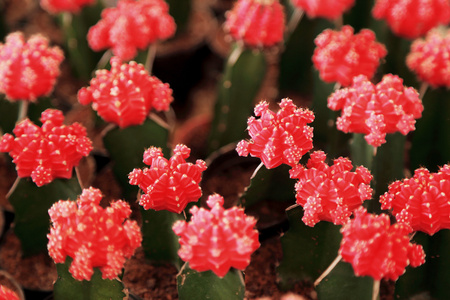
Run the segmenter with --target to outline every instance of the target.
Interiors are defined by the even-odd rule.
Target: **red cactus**
[[[445,25],[450,22],[450,2],[447,0],[412,0],[408,1],[400,0],[377,0],[372,12],[375,19],[385,19],[393,32],[399,36],[411,39],[417,38],[425,34],[433,28],[441,24]]]
[[[8,152],[16,165],[16,169],[20,178],[31,177],[38,187],[49,183],[55,178],[72,178],[73,167],[77,166],[83,156],[88,156],[92,148],[92,143],[86,135],[86,129],[81,125],[77,123],[68,126],[62,125],[64,117],[61,111],[52,109],[48,109],[41,114],[40,120],[43,124],[41,128],[34,124],[28,119],[18,123],[13,131],[16,137],[10,134],[5,134],[0,141],[0,152]]]
[[[322,151],[317,151],[312,153],[305,169],[301,164],[296,166],[290,170],[290,177],[299,179],[295,186],[297,203],[304,208],[304,215],[302,219],[305,224],[309,226],[313,226],[321,220],[329,221],[335,224],[345,224],[349,219],[353,210],[360,206],[364,200],[370,199],[372,195],[372,190],[370,187],[370,183],[372,176],[366,168],[361,166],[357,168],[355,172],[351,172],[353,165],[349,159],[341,157],[334,160],[333,166],[328,166],[325,162],[326,154]]]
[[[308,124],[314,120],[314,115],[310,110],[298,108],[293,104],[291,99],[286,98],[281,100],[280,107],[281,109],[276,113],[269,110],[267,102],[263,101],[258,104],[254,110],[256,116],[260,117],[258,120],[251,116],[248,120],[248,130],[252,140],[249,141],[243,140],[238,144],[236,150],[240,156],[247,156],[248,154],[260,158],[264,165],[269,169],[274,168],[284,163],[292,166],[296,165],[303,155],[313,147],[312,142],[313,130]]]
[[[243,41],[247,46],[254,47],[269,47],[280,43],[283,39],[285,27],[285,20],[284,9],[278,0],[238,0],[235,4],[232,10],[228,11],[226,15],[225,29],[227,30],[233,39]]]
[[[153,108],[159,111],[167,111],[173,99],[172,95],[172,91],[167,83],[162,83],[158,78],[149,75],[144,66],[133,61],[127,64],[121,64],[119,57],[112,57],[110,62],[111,64],[111,70],[97,70],[96,77],[91,80],[89,87],[80,89],[78,93],[78,99],[81,104],[86,105],[92,103],[92,106],[105,121],[114,123],[123,128],[134,125],[140,125],[145,121],[151,109]]]
[[[139,186],[144,192],[140,199],[139,203],[144,209],[165,210],[177,213],[181,213],[189,202],[193,202],[198,201],[202,194],[199,184],[201,180],[201,174],[206,168],[205,162],[201,160],[197,160],[196,164],[188,163],[184,160],[189,157],[190,149],[184,145],[180,144],[175,147],[173,156],[168,160],[164,158],[160,148],[152,147],[146,150],[144,154],[144,163],[150,166],[150,168],[140,169],[135,169],[129,174],[130,184]]]
[[[315,40],[316,47],[312,58],[314,65],[318,70],[321,79],[326,82],[337,82],[344,86],[351,85],[353,77],[360,75],[364,75],[371,79],[379,65],[381,59],[385,57],[387,53],[386,47],[376,41],[374,32],[368,29],[364,29],[355,35],[352,26],[346,25],[339,31],[327,29],[317,36]]]
[[[90,5],[95,3],[95,0],[40,0],[40,4],[42,8],[50,13],[55,14],[63,12],[77,13],[85,6]]]
[[[41,35],[37,34],[32,36],[26,42],[22,32],[15,32],[9,34],[6,38],[6,44],[0,44],[0,93],[5,94],[7,99],[14,101],[21,100],[34,102],[39,97],[47,95],[51,93],[54,87],[56,80],[60,73],[59,66],[64,58],[62,50],[57,47],[49,47],[49,43],[48,39]]]
[[[339,252],[343,260],[352,264],[354,271],[357,276],[370,276],[376,280],[384,279],[397,280],[405,271],[406,266],[411,265],[413,268],[419,266],[425,262],[425,254],[421,245],[411,244],[409,235],[412,231],[408,225],[398,223],[390,226],[389,216],[385,214],[378,215],[368,214],[365,208],[361,207],[354,211],[355,218],[350,220],[341,230],[343,236],[340,247]]]
[[[436,173],[431,173],[425,168],[416,169],[412,178],[393,182],[389,187],[389,191],[379,198],[382,205],[382,209],[391,209],[398,222],[406,223],[411,226],[414,231],[422,231],[430,235],[432,235],[442,229],[450,229],[450,165],[445,165]]]
[[[191,268],[200,272],[210,270],[220,277],[224,277],[231,267],[241,270],[244,270],[249,264],[251,255],[260,245],[258,238],[258,232],[254,227],[257,221],[252,217],[246,216],[243,209],[235,207],[228,209],[223,209],[224,199],[218,194],[209,196],[207,203],[210,208],[210,211],[195,206],[190,210],[192,217],[190,222],[182,221],[178,221],[173,225],[173,229],[176,235],[180,236],[180,243],[181,247],[178,252],[181,259],[189,263]]]
[[[406,59],[407,67],[417,75],[419,79],[435,87],[443,86],[449,88],[450,86],[450,61],[448,58],[450,55],[450,30],[430,30],[427,34],[425,39],[416,39],[411,46],[411,50]]]
[[[303,9],[310,18],[323,17],[332,20],[336,19],[342,16],[343,13],[351,8],[354,4],[355,0],[292,0],[292,2],[297,8]]]
[[[366,134],[365,139],[371,145],[377,147],[386,142],[385,138],[386,134],[399,131],[404,135],[415,129],[415,119],[420,118],[423,110],[423,105],[416,90],[411,87],[404,87],[402,79],[395,75],[388,74],[383,77],[381,82],[376,85],[372,84],[365,76],[361,75],[354,78],[352,86],[337,91],[328,98],[328,107],[333,110],[342,110],[342,114],[337,120],[337,128],[342,131],[347,133],[349,132]]]
[[[123,60],[129,60],[134,58],[137,54],[137,50],[143,50],[156,41],[168,39],[174,35],[176,28],[174,20],[169,14],[169,8],[167,3],[163,0],[142,0],[138,1],[132,0],[120,0],[116,7],[103,9],[102,18],[97,24],[90,28],[87,38],[90,46],[94,51],[98,51],[111,48],[114,55],[118,56]]]
[[[19,296],[13,291],[6,287],[7,286],[0,285],[0,300],[20,300]]]
[[[64,263],[68,255],[73,261],[69,269],[73,277],[78,280],[90,280],[93,273],[93,268],[99,268],[103,279],[115,279],[121,272],[126,258],[130,258],[141,244],[142,238],[139,226],[136,221],[126,220],[131,215],[131,210],[128,204],[121,200],[113,202],[106,208],[102,208],[99,204],[103,196],[100,190],[91,187],[83,190],[77,201],[65,201],[61,200],[53,205],[49,210],[52,225],[48,236],[48,248],[49,254],[56,263]]]

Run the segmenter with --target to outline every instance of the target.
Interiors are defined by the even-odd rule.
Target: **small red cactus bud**
[[[430,235],[432,235],[442,229],[450,229],[450,165],[445,165],[436,173],[431,173],[425,168],[416,169],[412,178],[400,181],[396,181],[389,185],[388,192],[379,198],[382,205],[382,209],[391,209],[398,222],[406,223],[412,227],[414,231],[422,231]]]
[[[445,25],[450,22],[450,2],[447,0],[411,0],[407,1],[399,0],[377,0],[372,11],[374,18],[379,19],[385,19],[393,32],[399,36],[411,39],[417,38],[425,34],[433,28],[441,24]]]
[[[133,62],[122,64],[118,57],[111,57],[111,70],[97,70],[96,77],[91,80],[89,87],[80,89],[78,93],[78,99],[81,104],[86,105],[92,103],[92,107],[105,121],[114,123],[123,128],[134,125],[141,125],[146,119],[151,109],[153,108],[159,111],[165,111],[169,110],[170,104],[173,101],[172,92],[168,84],[163,83],[157,78],[148,74],[143,65]]]
[[[41,114],[42,129],[27,119],[17,124],[13,132],[16,137],[6,133],[0,140],[0,151],[9,153],[16,165],[16,169],[20,178],[31,177],[38,187],[50,183],[55,178],[72,178],[73,167],[77,166],[83,156],[88,156],[92,148],[92,142],[86,135],[86,130],[82,125],[75,123],[69,126],[62,125],[63,117],[62,112],[54,109],[48,109]]]
[[[410,265],[414,267],[419,266],[425,262],[425,254],[421,245],[412,244],[408,235],[413,231],[408,225],[398,223],[390,226],[389,216],[385,214],[378,215],[368,214],[365,208],[361,207],[354,211],[355,218],[350,220],[341,230],[343,236],[340,247],[339,252],[343,260],[352,264],[354,271],[357,276],[370,276],[375,280],[379,280],[383,278],[396,281],[405,271],[406,266]]]
[[[79,13],[81,9],[85,6],[94,4],[96,0],[40,0],[40,4],[42,8],[50,13],[55,14],[63,12],[78,13]]]
[[[306,168],[300,165],[295,166],[290,172],[290,178],[299,179],[295,186],[297,203],[304,208],[304,215],[302,219],[305,224],[309,226],[313,226],[321,220],[333,222],[335,224],[345,224],[349,219],[353,210],[360,206],[364,200],[370,199],[372,195],[372,190],[370,184],[372,176],[367,168],[361,166],[357,168],[355,172],[351,172],[353,165],[349,159],[340,157],[334,160],[333,166],[328,166],[325,162],[325,153],[322,151],[315,151],[311,155]]]
[[[26,42],[22,32],[15,32],[7,35],[5,44],[0,44],[0,60],[1,64],[0,71],[0,93],[5,94],[7,99],[14,101],[21,100],[34,102],[39,97],[47,95],[51,93],[54,87],[56,80],[60,73],[59,65],[64,58],[62,50],[57,47],[50,48],[48,39],[39,34],[31,36]]]
[[[151,44],[159,40],[164,40],[169,38],[174,35],[176,28],[175,22],[169,14],[169,8],[167,3],[163,0],[142,0],[138,1],[132,0],[119,0],[116,7],[104,9],[101,16],[102,18],[97,24],[90,28],[87,38],[90,46],[94,51],[98,51],[106,49],[112,49],[112,52],[123,60],[129,60],[134,58],[137,54],[137,50],[144,50]]]
[[[351,85],[353,77],[360,75],[364,75],[371,79],[379,65],[381,59],[385,57],[387,53],[386,47],[376,41],[374,32],[368,29],[361,30],[358,34],[354,34],[352,26],[346,25],[339,31],[327,29],[317,36],[315,40],[316,48],[314,52],[312,60],[319,73],[321,79],[326,82],[337,82],[344,86]]]
[[[312,18],[321,17],[329,19],[334,20],[342,16],[343,13],[351,8],[354,4],[355,0],[292,0],[292,3],[297,7],[305,11],[308,17]]]
[[[264,165],[269,169],[274,168],[284,163],[293,166],[298,163],[302,156],[306,153],[313,147],[312,142],[313,131],[311,127],[306,125],[314,120],[314,115],[310,110],[298,108],[293,104],[291,99],[286,98],[281,100],[280,105],[280,109],[276,114],[269,109],[267,103],[263,101],[255,107],[255,115],[260,118],[249,117],[248,122],[248,130],[252,140],[248,141],[243,140],[237,146],[236,150],[240,156],[247,156],[248,154],[260,158]]]
[[[244,44],[250,47],[270,47],[280,43],[283,39],[285,27],[285,20],[284,9],[278,0],[238,0],[232,9],[226,13],[225,28],[234,40],[243,41]]]
[[[388,74],[383,77],[381,82],[376,85],[372,84],[364,75],[357,76],[353,79],[353,83],[350,87],[338,90],[328,98],[328,107],[333,110],[342,110],[342,115],[338,117],[336,125],[338,129],[346,133],[350,132],[366,134],[365,139],[372,146],[377,147],[386,142],[385,138],[386,134],[400,131],[404,135],[415,129],[415,119],[420,118],[423,110],[423,105],[416,90],[411,87],[404,87],[402,79],[395,75]]]
[[[189,202],[193,202],[198,201],[202,194],[199,184],[201,180],[201,174],[206,168],[205,162],[201,160],[197,160],[196,164],[188,163],[184,160],[189,157],[190,149],[184,145],[179,144],[175,147],[173,156],[168,160],[164,158],[161,149],[154,147],[147,149],[144,153],[144,162],[151,168],[139,169],[134,169],[129,175],[130,185],[138,185],[144,192],[140,199],[139,204],[145,208],[143,209],[166,210],[177,213],[181,213]]]
[[[450,30],[436,30],[438,29],[429,31],[425,39],[416,39],[411,46],[411,50],[406,59],[406,63],[409,69],[415,73],[419,79],[429,84],[434,87],[439,87],[441,86],[449,88],[450,86],[450,60],[447,58],[450,57]]]
[[[114,202],[107,208],[102,208],[99,204],[102,197],[101,191],[92,187],[88,189],[84,189],[77,202],[61,200],[53,205],[49,210],[52,225],[47,236],[49,240],[48,245],[49,254],[56,263],[64,263],[67,255],[73,259],[69,271],[76,280],[90,280],[95,268],[99,268],[103,279],[114,279],[121,273],[125,259],[130,258],[141,244],[142,240],[140,229],[136,221],[126,220],[131,215],[131,210],[128,204],[121,200]]]
[[[182,221],[178,221],[173,225],[173,229],[176,235],[181,236],[179,241],[181,246],[178,252],[181,259],[189,263],[191,268],[200,272],[210,270],[220,277],[224,277],[231,267],[241,270],[244,270],[249,264],[251,255],[260,245],[258,238],[258,232],[254,227],[257,221],[252,217],[246,216],[243,209],[235,207],[228,209],[223,208],[224,199],[219,195],[210,195],[206,203],[210,207],[209,211],[203,208],[199,208],[195,206],[190,210],[192,217],[190,222]]]

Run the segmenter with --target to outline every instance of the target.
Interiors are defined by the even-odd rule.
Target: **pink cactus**
[[[430,235],[432,235],[442,229],[450,229],[450,165],[446,164],[436,173],[431,173],[425,168],[416,169],[412,178],[400,181],[396,181],[389,185],[389,191],[379,198],[382,205],[382,209],[391,209],[398,222],[405,223],[411,226],[414,231],[422,231]]]
[[[189,263],[189,267],[200,272],[210,270],[220,277],[224,277],[230,269],[232,267],[243,271],[249,264],[251,255],[260,245],[258,238],[258,232],[254,227],[257,221],[252,217],[246,216],[243,209],[235,207],[228,209],[223,208],[224,200],[219,194],[209,196],[207,201],[210,211],[195,206],[190,210],[192,217],[190,222],[182,221],[178,221],[173,225],[173,229],[176,235],[180,236],[180,243],[181,247],[178,252],[181,259]]]
[[[42,8],[50,13],[55,14],[63,12],[78,13],[79,13],[81,9],[85,6],[91,5],[95,3],[95,0],[40,0],[40,4]]]
[[[386,57],[387,51],[383,44],[377,42],[373,31],[366,29],[361,30],[358,34],[354,34],[352,26],[346,25],[339,31],[327,29],[317,36],[315,40],[316,48],[314,52],[312,60],[319,73],[321,79],[326,82],[337,82],[343,86],[351,85],[353,77],[360,75],[364,75],[371,79],[380,63],[380,59]]]
[[[351,8],[354,4],[356,0],[292,0],[292,3],[297,7],[305,11],[307,15],[311,18],[321,17],[329,19],[334,20],[342,16],[343,13]]]
[[[86,135],[86,129],[78,123],[67,126],[62,124],[64,119],[62,112],[54,109],[48,109],[41,114],[40,121],[43,123],[41,128],[34,124],[28,119],[18,123],[13,131],[16,137],[10,134],[5,134],[0,140],[0,152],[8,152],[16,165],[16,169],[20,178],[31,177],[38,187],[49,183],[56,178],[65,178],[67,179],[72,177],[73,167],[77,166],[83,156],[88,156],[92,148],[92,142]]]
[[[15,32],[9,34],[6,38],[6,44],[0,44],[0,93],[5,94],[7,99],[14,101],[21,100],[35,102],[38,97],[45,96],[51,93],[54,87],[56,80],[60,73],[59,67],[64,58],[62,50],[57,47],[49,47],[49,43],[48,39],[41,35],[37,34],[32,36],[26,42],[22,32]]]
[[[450,21],[450,2],[447,0],[411,0],[407,1],[401,0],[377,0],[372,12],[373,16],[377,19],[385,19],[392,31],[399,36],[411,39],[417,38],[425,34],[433,28],[441,24],[446,26]]]
[[[440,30],[436,29],[428,32],[425,39],[416,39],[411,46],[411,50],[406,59],[407,67],[417,75],[419,79],[429,84],[434,87],[450,87],[450,61],[448,58],[450,55],[450,30]]]
[[[198,201],[202,194],[199,184],[201,180],[201,174],[206,168],[205,162],[201,160],[197,160],[196,164],[188,163],[184,160],[190,156],[190,149],[184,145],[180,144],[175,147],[173,156],[168,160],[164,158],[161,148],[151,147],[144,152],[144,163],[150,166],[150,168],[140,169],[135,169],[129,174],[130,184],[139,186],[144,192],[140,199],[139,203],[144,209],[165,210],[177,213],[181,213],[189,202],[193,202]]]
[[[250,47],[269,47],[278,44],[282,42],[285,28],[285,20],[284,9],[278,0],[238,0],[235,4],[232,10],[227,12],[226,17],[225,28],[234,40],[243,41],[244,44]]]
[[[102,18],[97,24],[90,28],[87,38],[90,46],[94,51],[100,51],[106,49],[112,49],[112,52],[123,60],[132,60],[137,54],[137,50],[144,50],[151,44],[161,40],[165,40],[175,35],[176,27],[174,20],[169,14],[169,8],[167,3],[163,0],[118,0],[117,7],[107,8],[102,11]]]
[[[354,78],[352,86],[337,91],[328,98],[328,107],[333,110],[342,110],[342,114],[337,120],[337,128],[346,133],[350,132],[365,134],[366,141],[372,146],[377,147],[386,142],[385,137],[388,133],[400,132],[404,135],[415,129],[415,120],[421,117],[423,106],[418,94],[414,88],[410,87],[404,87],[402,79],[395,75],[388,74],[383,77],[381,82],[375,85],[370,82],[365,76],[361,75]]]
[[[313,148],[312,142],[313,132],[313,128],[306,125],[314,120],[314,115],[310,110],[298,108],[293,103],[291,99],[286,98],[281,100],[279,105],[281,109],[276,113],[272,112],[268,107],[268,103],[264,101],[260,102],[254,109],[255,114],[259,119],[252,117],[248,118],[248,130],[252,140],[248,141],[244,140],[238,143],[236,150],[240,156],[247,156],[248,154],[260,158],[263,164],[269,169],[274,168],[284,163],[291,166],[296,165],[303,155]]]
[[[81,104],[86,105],[92,103],[92,106],[105,121],[114,123],[123,128],[134,125],[141,125],[146,120],[149,113],[152,108],[158,111],[165,111],[169,110],[170,104],[173,100],[172,91],[167,83],[163,83],[157,78],[148,74],[143,65],[132,62],[122,64],[118,56],[111,58],[111,70],[100,70],[96,71],[96,77],[91,80],[89,87],[80,89],[78,93],[78,99]]]
[[[116,279],[122,270],[125,260],[133,255],[137,247],[141,245],[142,238],[139,226],[136,221],[127,220],[131,213],[131,209],[127,203],[121,200],[113,202],[106,208],[102,208],[99,204],[103,196],[100,190],[91,187],[83,190],[77,201],[61,200],[53,205],[49,210],[52,225],[47,236],[49,240],[48,245],[49,254],[56,263],[64,263],[68,255],[73,259],[69,271],[76,280],[90,280],[95,268],[99,268],[103,279]]]
[[[322,151],[315,151],[311,155],[306,168],[301,165],[296,166],[290,170],[290,178],[299,179],[295,186],[297,203],[304,208],[304,215],[302,219],[305,224],[309,226],[313,226],[321,220],[328,221],[341,225],[346,223],[349,219],[353,210],[360,206],[364,200],[370,199],[372,195],[372,190],[370,187],[370,183],[372,176],[366,168],[361,166],[357,168],[355,172],[351,172],[353,165],[349,159],[341,157],[334,160],[333,166],[328,166],[325,162],[326,154]]]

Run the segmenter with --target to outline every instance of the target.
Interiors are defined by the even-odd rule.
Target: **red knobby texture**
[[[337,128],[346,133],[348,132],[365,134],[366,141],[372,146],[377,147],[386,142],[385,137],[388,133],[400,132],[404,135],[415,129],[415,120],[421,117],[423,106],[418,94],[414,88],[410,87],[404,87],[402,79],[395,75],[387,74],[382,79],[382,81],[375,85],[370,82],[365,76],[361,75],[354,78],[353,83],[350,87],[338,90],[328,97],[328,107],[333,110],[342,110],[342,114],[337,120]]]
[[[84,6],[91,5],[95,3],[95,0],[40,0],[40,4],[42,8],[50,13],[55,14],[63,12],[78,13]]]
[[[210,211],[194,206],[190,211],[192,215],[190,222],[182,221],[178,221],[173,225],[173,229],[176,235],[180,236],[179,242],[181,246],[178,252],[181,259],[189,263],[189,267],[200,272],[210,270],[220,277],[224,277],[231,267],[241,270],[243,270],[249,265],[251,255],[260,245],[258,238],[258,231],[254,228],[257,220],[250,216],[245,215],[244,209],[235,207],[228,209],[223,208],[224,200],[219,194],[209,196],[207,201]]]
[[[302,219],[305,224],[309,226],[313,226],[321,220],[332,222],[339,225],[344,224],[349,220],[353,210],[360,206],[364,200],[370,199],[372,195],[372,190],[370,184],[372,176],[367,168],[361,166],[357,168],[355,172],[351,171],[353,167],[351,161],[347,158],[340,157],[334,160],[333,166],[328,166],[325,162],[326,156],[323,151],[315,151],[311,155],[306,168],[301,165],[296,166],[290,170],[290,177],[298,180],[295,186],[296,192],[296,203],[304,208],[304,215]]]
[[[238,0],[232,9],[226,13],[225,28],[234,40],[243,41],[244,44],[250,47],[269,47],[278,44],[282,41],[285,28],[285,20],[284,9],[278,0]]]
[[[49,40],[40,34],[32,35],[26,42],[23,33],[19,32],[15,32],[8,35],[4,44],[0,43],[0,93],[5,94],[7,99],[14,101],[21,100],[35,102],[38,97],[47,95],[51,93],[54,87],[56,80],[60,73],[60,64],[64,58],[62,50],[57,47],[49,47]]]
[[[338,31],[327,29],[317,36],[314,42],[316,46],[312,59],[315,67],[319,72],[320,78],[326,82],[337,82],[343,86],[351,85],[353,77],[360,75],[364,75],[371,79],[380,63],[380,59],[384,58],[387,53],[386,47],[376,41],[375,33],[368,29],[362,29],[358,34],[354,34],[354,30],[351,26],[347,25]]]
[[[441,24],[445,25],[450,22],[450,2],[446,0],[377,0],[371,14],[377,19],[385,19],[392,31],[399,36],[411,39],[417,38],[426,34],[429,30]]]
[[[425,168],[416,169],[412,178],[400,181],[396,181],[389,185],[389,191],[379,198],[382,205],[382,209],[391,209],[398,222],[405,223],[411,226],[414,231],[422,231],[430,235],[432,235],[442,229],[450,229],[450,165],[446,164],[436,173],[431,173]]]
[[[327,19],[334,20],[342,16],[344,12],[350,9],[354,4],[355,0],[292,0],[292,3],[297,7],[304,10],[310,18],[322,17]]]
[[[53,205],[49,210],[52,225],[47,236],[49,240],[48,245],[49,254],[56,263],[65,263],[67,255],[73,259],[69,271],[76,280],[90,280],[95,268],[99,268],[103,279],[115,279],[121,272],[126,258],[130,258],[141,244],[142,238],[139,226],[136,221],[126,220],[132,214],[129,204],[121,200],[113,202],[106,208],[102,208],[99,204],[103,196],[100,190],[91,187],[83,190],[77,201],[61,200]]]
[[[13,291],[6,287],[2,285],[0,285],[0,300],[20,300],[19,296]]]
[[[202,160],[197,160],[195,164],[189,163],[184,160],[190,156],[190,149],[184,145],[180,144],[175,147],[173,156],[168,160],[163,157],[162,149],[154,147],[147,149],[144,153],[144,163],[150,166],[150,168],[140,169],[134,169],[129,175],[130,185],[138,185],[145,193],[140,197],[139,204],[145,208],[143,209],[166,210],[177,213],[181,213],[189,202],[193,202],[198,201],[202,194],[199,184],[201,180],[201,174],[206,168],[206,163]]]
[[[416,39],[411,46],[411,50],[406,59],[406,63],[409,69],[415,73],[419,79],[429,84],[434,87],[439,87],[441,86],[449,88],[450,84],[450,30],[441,30],[435,29],[428,32],[425,39]]]
[[[54,109],[47,109],[41,115],[42,127],[37,126],[28,119],[18,123],[13,131],[15,137],[10,134],[4,134],[0,141],[0,152],[8,152],[16,165],[16,169],[20,178],[31,177],[38,187],[49,183],[56,178],[72,178],[73,167],[77,166],[83,156],[88,156],[92,148],[92,142],[87,136],[86,129],[78,123],[74,123],[69,126],[63,125],[64,116],[61,111]]]
[[[269,169],[274,168],[284,163],[291,166],[295,166],[304,154],[308,152],[312,147],[313,128],[307,125],[314,120],[314,115],[310,110],[299,108],[294,104],[291,99],[286,98],[281,100],[279,105],[281,109],[276,113],[271,111],[267,102],[261,101],[254,109],[255,115],[260,118],[249,117],[248,122],[248,128],[249,134],[252,139],[249,141],[243,140],[238,143],[236,150],[240,156],[246,156],[249,154],[255,157],[259,157],[264,165]]]
[[[388,215],[384,214],[378,215],[368,214],[365,208],[361,207],[354,211],[355,218],[346,223],[341,230],[343,236],[340,247],[339,252],[343,260],[352,264],[354,271],[357,276],[370,276],[375,280],[385,279],[396,280],[405,272],[406,266],[410,265],[413,267],[421,266],[425,261],[425,254],[421,245],[411,244],[409,234],[413,231],[408,225],[399,223],[390,225],[390,220]]]
[[[80,89],[78,93],[78,99],[81,104],[86,105],[92,103],[92,107],[105,121],[114,123],[123,128],[134,125],[141,125],[146,119],[151,109],[153,108],[158,111],[165,111],[169,110],[170,104],[173,100],[172,91],[167,83],[162,83],[158,78],[149,75],[144,66],[133,61],[127,64],[122,64],[120,58],[116,57],[112,57],[110,61],[111,66],[111,70],[100,70],[96,71],[96,77],[91,80],[89,87]]]
[[[151,44],[161,40],[165,40],[173,36],[176,30],[176,25],[173,18],[169,14],[169,8],[167,3],[163,0],[142,0],[138,1],[132,0],[121,0],[117,3],[117,7],[105,8],[101,15],[102,19],[97,24],[90,28],[87,37],[89,45],[94,51],[98,51],[111,48],[114,55],[118,56],[123,60],[129,60],[134,58],[137,54],[137,50],[144,50]]]

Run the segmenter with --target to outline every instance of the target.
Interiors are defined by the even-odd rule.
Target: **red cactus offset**
[[[338,117],[336,125],[338,129],[346,133],[350,132],[365,134],[366,141],[372,146],[377,147],[386,142],[385,137],[388,133],[400,132],[404,135],[415,129],[415,120],[421,117],[423,109],[422,103],[416,90],[411,87],[404,87],[402,79],[395,75],[387,74],[382,79],[382,81],[375,85],[370,82],[366,76],[362,75],[355,77],[351,86],[337,91],[328,97],[328,107],[333,110],[342,110],[342,115]]]
[[[418,39],[413,42],[410,52],[406,58],[406,63],[409,69],[417,75],[419,79],[429,84],[434,87],[450,87],[450,60],[448,59],[450,55],[450,30],[443,30],[435,29],[428,32],[425,39]]]
[[[411,39],[417,38],[424,35],[433,28],[441,24],[446,26],[450,21],[450,2],[447,0],[411,0],[407,1],[401,0],[377,0],[371,14],[377,19],[385,19],[394,34],[403,37]]]
[[[199,184],[201,180],[201,174],[207,168],[204,160],[197,160],[195,164],[189,163],[184,160],[190,156],[190,149],[184,145],[180,144],[175,147],[173,156],[168,160],[164,158],[161,148],[151,147],[144,152],[144,163],[150,166],[150,168],[140,169],[134,169],[129,175],[130,185],[137,185],[145,192],[140,198],[139,203],[145,209],[166,210],[180,214],[189,202],[193,202],[198,201],[202,194]]]
[[[241,41],[246,45],[250,47],[270,47],[282,42],[285,28],[285,16],[283,7],[278,0],[238,0],[232,9],[226,13],[225,29],[231,36],[234,40]]]
[[[396,181],[389,185],[388,192],[379,198],[382,205],[382,209],[391,209],[396,218],[399,223],[405,223],[411,226],[414,231],[422,231],[430,235],[432,235],[442,229],[450,229],[450,165],[446,164],[436,173],[431,173],[425,168],[416,169],[412,178],[400,181]]]
[[[49,210],[52,225],[50,229],[48,247],[49,254],[56,263],[64,263],[68,255],[73,259],[69,271],[76,280],[90,280],[95,268],[99,268],[103,279],[116,279],[122,270],[125,260],[133,255],[137,247],[141,246],[142,236],[137,221],[128,220],[131,210],[128,204],[121,200],[113,202],[106,208],[102,208],[99,204],[103,196],[100,190],[91,187],[83,190],[77,201],[65,201],[61,200],[53,205]]]
[[[315,67],[319,72],[320,78],[326,82],[337,82],[343,86],[349,86],[352,82],[353,77],[360,75],[364,75],[371,79],[380,63],[380,59],[384,58],[387,53],[386,47],[376,41],[375,33],[368,29],[363,29],[355,35],[352,26],[346,25],[339,31],[327,29],[317,36],[314,42],[316,46],[312,59]]]
[[[274,168],[284,163],[291,166],[296,165],[303,155],[309,151],[312,147],[313,128],[307,125],[314,120],[314,115],[310,110],[299,108],[294,104],[291,99],[286,98],[281,100],[280,105],[280,110],[276,113],[271,111],[267,102],[261,101],[254,109],[255,115],[260,118],[249,117],[248,122],[248,128],[249,134],[252,139],[249,141],[243,140],[238,143],[236,150],[240,156],[246,156],[249,154],[255,157],[259,157],[264,165],[269,169]]]
[[[50,13],[55,14],[63,12],[78,13],[79,13],[81,9],[85,6],[91,5],[95,3],[95,0],[40,0],[40,4],[42,8]]]
[[[251,255],[260,245],[258,238],[258,231],[254,228],[256,224],[256,219],[245,214],[243,209],[235,207],[228,209],[223,208],[224,200],[222,196],[216,194],[208,197],[207,204],[211,210],[208,210],[194,206],[190,211],[192,215],[190,222],[182,221],[177,221],[173,226],[173,230],[180,238],[179,242],[181,246],[178,252],[181,259],[189,263],[189,267],[200,272],[210,270],[220,277],[224,277],[232,267],[243,271],[249,265]]]
[[[17,174],[20,178],[31,177],[38,187],[49,183],[56,178],[65,178],[67,179],[72,177],[73,167],[77,166],[83,156],[88,156],[92,148],[92,142],[86,135],[86,129],[78,123],[74,123],[69,126],[63,125],[64,116],[61,111],[53,109],[47,109],[41,115],[42,127],[37,126],[28,119],[18,123],[13,131],[16,137],[10,134],[4,134],[0,141],[0,152],[8,152],[16,165]]]
[[[372,195],[372,190],[370,187],[370,182],[373,178],[369,170],[362,166],[356,168],[355,172],[352,172],[353,165],[349,159],[341,157],[335,159],[332,166],[328,166],[325,162],[326,156],[323,151],[315,151],[311,155],[306,168],[301,165],[296,166],[290,170],[290,177],[298,180],[295,186],[297,203],[304,208],[304,215],[302,219],[305,224],[309,226],[313,226],[321,220],[332,222],[339,225],[345,224],[349,219],[353,210],[360,206],[364,200],[370,199]]]
[[[297,7],[305,11],[307,15],[311,18],[321,17],[329,19],[334,20],[342,16],[343,13],[351,8],[354,4],[355,0],[292,0],[292,3]]]
[[[421,266],[425,261],[425,254],[421,245],[414,244],[410,242],[409,234],[413,231],[408,225],[399,223],[390,225],[389,215],[384,214],[378,215],[368,214],[365,208],[361,207],[354,211],[355,218],[350,220],[341,230],[343,236],[340,247],[339,252],[343,260],[352,264],[354,271],[357,276],[370,276],[375,280],[379,280],[383,278],[396,281],[405,271],[406,266],[410,265],[413,267]]]
[[[157,78],[148,74],[143,65],[132,62],[122,64],[120,58],[116,57],[112,57],[110,61],[111,65],[111,70],[100,70],[96,71],[96,77],[91,80],[89,87],[80,89],[78,93],[78,99],[81,104],[86,105],[92,103],[92,107],[105,121],[114,123],[123,128],[134,125],[141,125],[146,119],[151,109],[153,108],[158,111],[165,111],[169,110],[170,104],[173,100],[172,91],[167,83],[163,83]]]
[[[90,47],[95,51],[100,51],[106,49],[112,49],[113,54],[118,56],[123,60],[129,60],[134,58],[137,54],[137,50],[144,50],[151,44],[161,40],[165,40],[173,36],[176,30],[176,25],[174,20],[169,14],[169,5],[163,0],[119,0],[116,7],[104,9],[101,16],[102,18],[97,24],[90,28],[87,38]]]
[[[5,286],[4,285],[0,285],[0,300],[20,300],[19,296],[13,291]]]
[[[40,34],[33,35],[26,41],[22,32],[15,32],[8,35],[4,44],[0,43],[0,93],[5,94],[7,99],[14,101],[21,100],[35,102],[38,97],[45,96],[51,93],[54,87],[56,80],[60,73],[60,64],[64,58],[62,50],[57,47],[49,47],[49,40]]]

